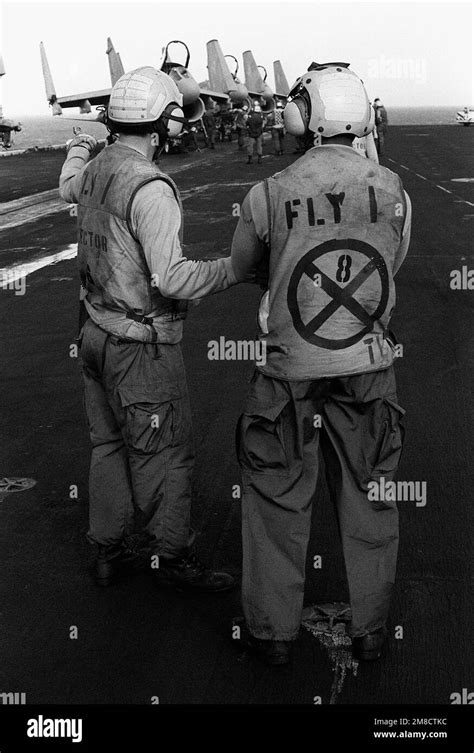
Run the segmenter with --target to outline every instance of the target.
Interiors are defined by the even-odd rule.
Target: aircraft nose
[[[237,82],[234,89],[229,93],[233,101],[239,102],[245,99],[249,96],[247,87],[243,84]]]
[[[183,97],[183,105],[187,105],[196,101],[200,95],[200,88],[198,84],[186,68],[181,68],[179,69],[173,69],[169,74],[174,80],[179,90]]]

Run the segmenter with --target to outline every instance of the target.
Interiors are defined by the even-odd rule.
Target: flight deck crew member
[[[377,138],[376,139],[376,146],[379,157],[383,157],[385,150],[385,140],[388,128],[388,117],[386,109],[379,98],[374,99],[373,107],[375,112],[375,122]]]
[[[318,447],[322,451],[331,498],[336,506],[348,582],[352,619],[350,630],[355,658],[370,660],[380,657],[395,574],[398,542],[398,514],[395,502],[371,501],[369,482],[392,479],[399,463],[403,434],[393,366],[396,347],[388,328],[395,301],[394,277],[408,251],[411,217],[410,202],[398,175],[355,152],[351,140],[368,134],[371,123],[370,105],[361,80],[343,64],[321,64],[298,79],[284,113],[286,131],[296,136],[321,134],[322,145],[311,149],[289,167],[251,188],[243,203],[230,254],[237,279],[254,281],[268,264],[268,288],[261,301],[259,315],[260,339],[266,343],[266,361],[254,373],[238,428],[238,457],[242,472],[243,604],[244,618],[236,619],[242,642],[270,664],[285,664],[300,629],[312,503],[319,470]]]
[[[238,140],[238,149],[243,150],[245,145],[245,141],[247,118],[248,106],[245,104],[235,110],[235,118],[234,123],[237,134]]]
[[[278,102],[275,108],[267,120],[267,125],[271,126],[272,139],[273,143],[274,151],[276,155],[283,155],[283,143],[285,132],[283,118],[283,106],[281,102]]]
[[[202,119],[206,134],[206,146],[209,146],[210,149],[215,149],[216,135],[216,124],[214,107],[213,107],[206,110],[203,115]]]
[[[95,575],[97,584],[109,585],[115,577],[143,567],[143,554],[128,544],[135,525],[149,536],[148,552],[147,563],[158,584],[208,591],[223,591],[233,587],[233,577],[207,569],[192,552],[193,534],[190,528],[191,482],[194,458],[191,419],[181,345],[187,301],[223,290],[236,282],[229,257],[208,262],[184,259],[181,248],[182,214],[180,195],[174,182],[153,163],[156,151],[163,148],[168,137],[178,136],[183,121],[182,96],[168,75],[147,66],[123,74],[112,89],[108,109],[108,129],[119,138],[89,162],[96,141],[83,133],[72,140],[60,178],[60,194],[64,200],[78,204],[78,262],[88,318],[84,326],[81,353],[85,391],[85,406],[92,445],[89,485],[90,509],[88,539],[99,546]]]
[[[257,154],[257,162],[261,164],[263,153],[263,132],[265,124],[265,120],[261,111],[261,107],[259,103],[255,102],[251,111],[248,116],[247,121],[248,144],[247,147],[247,164],[252,163],[254,148]]]

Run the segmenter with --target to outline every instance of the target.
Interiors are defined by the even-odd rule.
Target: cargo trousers
[[[279,152],[283,150],[283,146],[284,138],[285,133],[283,128],[272,128],[272,136],[273,146],[275,154],[279,154]]]
[[[258,371],[254,373],[237,431],[237,451],[242,474],[242,514],[243,560],[242,605],[249,631],[257,638],[290,641],[298,636],[303,606],[307,550],[310,533],[312,500],[315,495],[320,463],[319,449],[324,460],[329,491],[336,510],[343,551],[352,614],[351,637],[362,636],[386,624],[396,571],[398,543],[398,511],[395,502],[368,500],[368,483],[383,477],[390,481],[396,472],[402,450],[404,430],[400,421],[404,411],[398,404],[393,366],[383,371],[311,381],[283,381],[266,376]]]
[[[81,352],[84,387],[84,403],[92,446],[89,480],[89,540],[100,545],[113,545],[138,529],[150,537],[150,550],[169,558],[186,556],[192,544],[193,534],[190,528],[191,483],[194,461],[192,423],[181,346],[124,341],[104,331],[88,319],[84,325]]]
[[[252,158],[255,150],[258,157],[261,157],[263,154],[263,135],[253,137],[249,135],[247,139],[247,155]]]

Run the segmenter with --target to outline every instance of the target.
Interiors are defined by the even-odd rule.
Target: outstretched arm
[[[97,143],[95,138],[86,134],[80,134],[69,142],[67,156],[61,172],[59,183],[59,192],[62,199],[67,202],[72,203],[77,203],[82,182],[82,173]]]
[[[179,235],[181,220],[180,209],[171,187],[163,181],[155,180],[142,187],[138,192],[133,202],[131,213],[131,222],[132,228],[144,251],[153,282],[163,296],[174,299],[191,300],[224,290],[238,282],[234,273],[230,257],[205,261],[190,260],[183,256]]]
[[[260,282],[259,277],[269,249],[269,237],[265,191],[263,184],[258,184],[249,191],[242,204],[240,218],[233,237],[231,255],[233,269],[238,281],[253,282]]]

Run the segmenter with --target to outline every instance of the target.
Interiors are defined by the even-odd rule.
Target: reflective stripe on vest
[[[270,257],[269,294],[263,305],[268,306],[266,364],[259,367],[262,372],[278,378],[300,380],[368,372],[386,368],[393,362],[393,352],[384,337],[395,302],[395,288],[392,273],[395,255],[400,245],[406,210],[403,188],[398,175],[360,156],[350,146],[322,147],[312,148],[292,166],[266,180],[270,219]],[[265,312],[261,311],[260,321],[265,321]]]
[[[87,289],[87,300],[92,306],[96,305],[123,314],[129,313],[138,317],[165,317],[169,320],[184,317],[185,306],[162,296],[153,284],[143,249],[133,233],[130,222],[133,199],[140,188],[153,180],[162,180],[171,187],[181,208],[181,203],[178,190],[173,181],[137,151],[116,143],[107,147],[85,167],[78,205],[78,261],[82,284]]]

